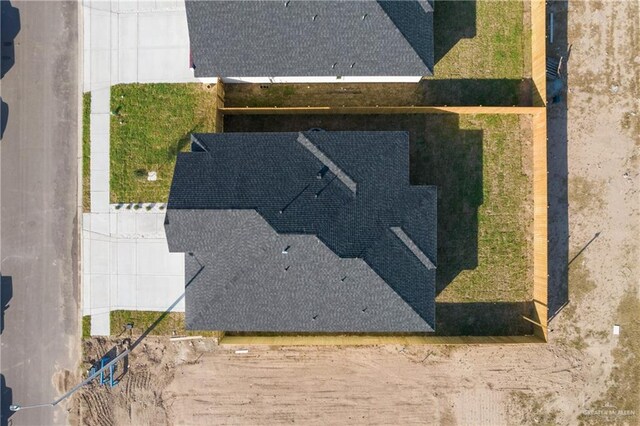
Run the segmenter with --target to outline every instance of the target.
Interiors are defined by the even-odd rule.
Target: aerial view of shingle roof
[[[290,0],[197,1],[186,0],[186,8],[195,77],[345,76],[424,76],[433,74],[434,57],[433,36],[433,4],[431,0],[328,0],[324,1]]]
[[[434,186],[412,186],[409,181],[409,141],[407,132],[338,132],[311,131],[298,133],[233,133],[192,135],[192,152],[179,154],[171,188],[165,223],[170,252],[186,252],[186,318],[188,328],[231,331],[316,332],[431,332],[435,326],[436,220],[437,193]]]

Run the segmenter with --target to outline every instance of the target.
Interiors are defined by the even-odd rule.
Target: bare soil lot
[[[169,342],[167,338],[149,337],[130,360],[129,371],[116,388],[94,386],[86,388],[76,399],[72,412],[79,423],[92,425],[125,424],[280,424],[293,422],[307,424],[429,424],[485,424],[490,425],[517,424],[530,412],[529,420],[545,414],[531,402],[530,395],[552,393],[580,378],[581,353],[575,348],[544,348],[538,345],[475,347],[406,347],[389,345],[380,347],[292,347],[288,348],[217,346],[210,340]],[[110,342],[93,340],[85,348],[95,359],[111,347]],[[248,349],[248,353],[235,353],[240,349]]]

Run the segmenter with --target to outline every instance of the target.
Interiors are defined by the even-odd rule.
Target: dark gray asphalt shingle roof
[[[432,75],[434,62],[433,33],[433,4],[426,0],[339,0],[309,1],[305,0],[275,1],[271,0],[217,1],[186,0],[186,7],[192,55],[196,77],[347,76],[415,76]]]
[[[193,135],[192,152],[179,154],[173,179],[165,225],[170,250],[195,254],[187,257],[187,323],[190,328],[235,331],[365,332],[405,332],[432,331],[435,323],[436,187],[410,186],[408,134],[401,132],[306,132],[302,133],[238,133]]]

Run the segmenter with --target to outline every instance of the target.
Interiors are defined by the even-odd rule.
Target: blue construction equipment
[[[115,379],[115,373],[117,366],[117,364],[111,364],[109,367],[109,384],[111,388],[118,384],[118,380]]]
[[[99,370],[99,382],[101,386],[107,384],[112,388],[120,382],[115,378],[115,373],[117,370],[117,364],[115,363],[109,364],[116,358],[112,358],[108,355],[104,355],[100,360],[98,369],[98,362],[96,365],[92,366],[89,372],[90,377],[97,373]],[[106,375],[106,368],[108,364],[109,373]]]
[[[105,375],[104,372],[104,368],[107,363],[108,365],[109,359],[109,357],[108,356],[104,356],[100,361],[100,367],[101,371],[100,376],[100,384],[103,385],[106,383]]]

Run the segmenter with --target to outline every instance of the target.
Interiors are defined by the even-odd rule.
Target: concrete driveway
[[[189,39],[184,0],[158,0],[154,1],[118,0],[104,1],[84,0],[84,90],[87,91],[121,83],[196,82],[189,68]]]
[[[184,253],[169,253],[163,224],[165,214],[158,204],[147,210],[146,206],[138,210],[112,207],[108,213],[84,213],[83,226],[84,253],[83,258],[83,315],[91,315],[91,335],[107,335],[111,333],[109,321],[109,312],[118,309],[129,310],[166,311],[184,292]],[[171,310],[175,312],[184,312],[184,298]]]

